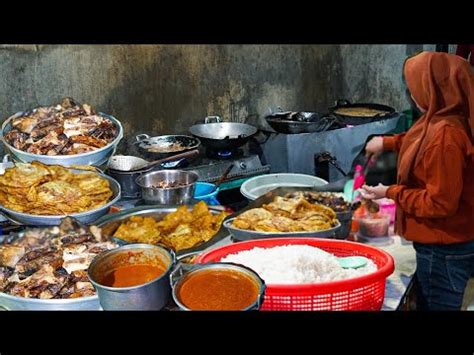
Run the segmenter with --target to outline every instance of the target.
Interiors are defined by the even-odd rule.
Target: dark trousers
[[[458,244],[446,245],[438,245],[414,243],[414,247],[416,251],[417,270],[416,270],[417,310],[461,310],[464,293],[467,283],[474,271],[474,242],[467,242]]]

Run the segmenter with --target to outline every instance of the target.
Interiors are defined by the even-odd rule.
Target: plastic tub
[[[209,205],[218,205],[220,204],[216,197],[219,192],[219,188],[216,189],[216,187],[214,184],[205,182],[197,182],[195,186],[194,198],[197,200],[202,200],[208,204]]]
[[[387,237],[389,233],[390,219],[390,215],[388,214],[379,212],[376,216],[372,215],[366,215],[358,217],[357,218],[359,230],[359,234],[364,237],[372,238],[383,237]]]
[[[384,198],[385,199],[376,200],[380,207],[380,212],[387,214],[390,216],[390,223],[393,224],[395,220],[396,212],[396,202],[390,199]]]

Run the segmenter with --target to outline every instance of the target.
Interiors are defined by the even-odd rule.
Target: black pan
[[[343,123],[349,125],[358,125],[372,122],[377,121],[384,119],[390,118],[396,114],[396,110],[389,106],[380,104],[368,103],[351,103],[347,100],[337,100],[335,106],[330,108],[329,112],[334,115]],[[337,112],[337,110],[343,108],[365,108],[378,110],[385,112],[383,113],[368,117],[364,116],[357,116],[342,114]]]
[[[313,112],[277,112],[266,117],[267,122],[277,133],[292,134],[307,133],[324,132],[332,127],[336,118],[333,116],[327,116]]]
[[[137,134],[135,143],[139,150],[145,157],[157,160],[198,148],[201,143],[199,139],[191,136],[181,135],[168,135],[152,137],[145,134]],[[181,147],[176,150],[176,146],[173,147],[174,143]]]

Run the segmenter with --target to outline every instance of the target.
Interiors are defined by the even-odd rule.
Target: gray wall
[[[421,49],[432,50],[434,45],[54,45],[2,45],[0,49],[0,116],[6,117],[20,110],[57,102],[64,96],[70,96],[80,101],[91,103],[103,112],[113,114],[123,122],[129,139],[138,133],[161,134],[184,133],[192,123],[210,114],[218,114],[229,120],[244,121],[259,125],[268,107],[279,107],[296,110],[324,110],[340,97],[356,102],[362,101],[386,103],[402,110],[407,108],[401,78],[401,69],[406,56]]]
[[[420,51],[425,50],[431,51],[435,49],[435,45],[340,45],[342,65],[342,97],[354,102],[373,102],[386,104],[394,107],[401,112],[409,107],[405,97],[405,91],[402,80],[402,70],[404,61],[408,56]],[[449,50],[453,50],[452,46]]]
[[[192,123],[210,114],[218,114],[229,120],[245,121],[256,124],[268,108],[279,106],[290,109],[324,110],[341,92],[341,64],[338,45],[319,46],[297,45],[70,45],[14,46],[0,46],[0,113],[2,117],[7,117],[15,112],[42,104],[54,103],[64,96],[69,96],[83,102],[88,102],[104,112],[112,114],[122,121],[129,139],[135,134],[144,132],[155,135],[186,132]]]

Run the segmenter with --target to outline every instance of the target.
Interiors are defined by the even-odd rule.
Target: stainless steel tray
[[[111,206],[119,200],[121,196],[121,191],[120,184],[114,179],[107,175],[100,173],[96,173],[108,180],[113,194],[109,202],[103,206],[89,211],[66,215],[57,215],[47,216],[27,214],[12,210],[0,205],[0,213],[14,223],[19,224],[42,226],[50,226],[59,225],[62,219],[67,216],[73,217],[84,224],[89,224],[108,213]],[[76,173],[84,173],[84,170],[72,169],[70,170]]]
[[[227,228],[234,238],[240,241],[250,240],[254,239],[273,238],[289,237],[302,238],[306,237],[327,238],[335,238],[335,232],[341,227],[341,223],[330,229],[320,231],[302,232],[263,232],[246,230],[235,228],[231,226],[232,223],[235,218],[231,218],[224,221],[223,225]]]
[[[69,299],[45,299],[27,298],[15,296],[0,292],[0,310],[31,310],[42,311],[65,310],[102,310],[97,295],[85,297]],[[11,235],[0,235],[0,244],[7,238],[11,240],[15,238],[19,238],[23,236],[25,232],[21,232]]]
[[[102,229],[103,235],[112,237],[114,241],[121,245],[129,244],[129,242],[113,237],[112,236],[121,224],[133,216],[151,217],[157,220],[161,220],[166,215],[176,211],[179,206],[177,205],[171,205],[167,206],[145,206],[133,208],[105,216],[96,221],[96,225]],[[204,250],[227,237],[229,235],[226,229],[222,225],[220,230],[208,241],[190,248],[179,251],[175,254],[178,256],[186,255],[196,253]],[[209,206],[211,213],[218,214],[222,212],[222,211]]]
[[[286,236],[291,237],[307,237],[330,238],[339,237],[339,231],[341,227],[346,227],[344,226],[340,225],[326,231],[308,232],[276,233],[268,233],[243,230],[231,227],[230,225],[233,219],[242,213],[253,208],[258,208],[266,204],[271,203],[276,196],[284,196],[288,193],[300,191],[313,191],[317,192],[319,191],[317,186],[311,187],[294,186],[292,187],[279,187],[262,195],[250,203],[243,209],[227,217],[224,221],[223,225],[227,228],[234,238],[241,241],[244,240]],[[341,213],[336,213],[336,216],[341,217],[345,220],[347,219],[347,212],[343,212]]]

